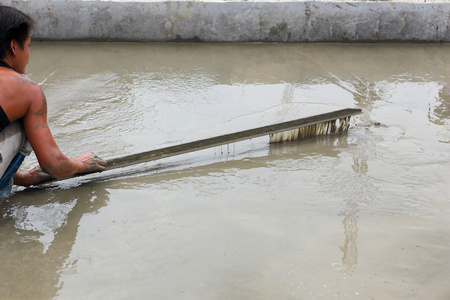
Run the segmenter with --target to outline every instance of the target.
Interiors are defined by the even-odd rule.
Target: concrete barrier
[[[44,40],[97,40],[120,41],[188,41],[219,42],[450,42],[450,3],[376,2],[335,1],[257,2],[167,1],[128,2],[64,0],[1,0],[2,4],[15,7],[31,15],[38,23],[32,38]]]

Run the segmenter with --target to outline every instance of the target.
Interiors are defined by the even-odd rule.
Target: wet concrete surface
[[[42,86],[47,96],[49,111],[49,124],[60,147],[70,156],[91,150],[106,158],[130,154],[169,145],[346,107],[360,107],[364,114],[353,118],[347,134],[272,145],[263,137],[117,171],[64,181],[55,187],[19,189],[0,207],[1,296],[10,299],[384,299],[447,299],[450,295],[447,272],[450,268],[450,152],[449,107],[450,99],[449,46],[420,44],[304,44],[288,45],[262,44],[34,43],[27,74]],[[33,157],[26,159],[24,168],[31,168],[36,162]]]

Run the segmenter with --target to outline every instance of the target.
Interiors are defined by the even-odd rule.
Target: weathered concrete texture
[[[52,0],[40,1],[2,0],[2,4],[13,6],[33,16],[38,25],[33,38],[56,40],[72,40],[83,39],[106,40],[151,41],[192,40],[210,42],[351,42],[405,41],[422,42],[450,42],[450,3],[358,2],[326,2],[310,1],[288,2],[203,2],[191,1],[145,2],[70,1]]]

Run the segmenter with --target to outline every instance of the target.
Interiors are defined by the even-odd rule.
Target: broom
[[[270,143],[278,143],[322,135],[334,134],[347,131],[349,127],[349,121],[351,116],[357,115],[362,113],[361,109],[356,109],[349,108],[304,118],[261,127],[228,134],[181,144],[148,151],[107,160],[107,165],[105,170],[109,170],[126,167],[173,156],[201,150],[209,148],[267,135],[270,137]],[[76,174],[69,178],[87,175],[85,174]],[[51,182],[60,181],[58,180],[52,180]],[[49,183],[45,181],[43,184]]]

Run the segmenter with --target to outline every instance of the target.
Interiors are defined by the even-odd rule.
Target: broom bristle
[[[338,119],[299,128],[287,131],[276,133],[270,134],[270,143],[274,143],[302,139],[309,137],[323,135],[334,134],[346,131],[348,130],[350,117],[346,117],[344,118]]]

